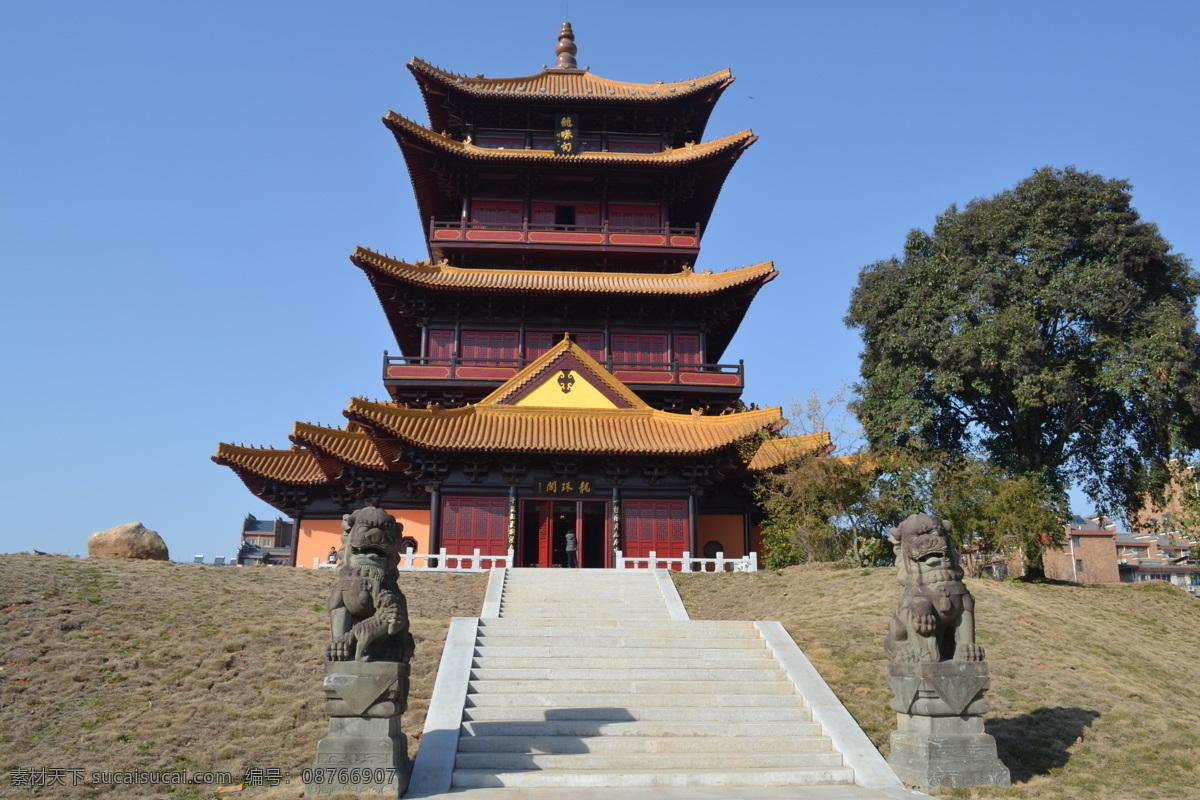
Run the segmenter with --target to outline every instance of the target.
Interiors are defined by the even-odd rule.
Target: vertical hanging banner
[[[579,152],[578,114],[557,114],[556,119],[556,124],[554,146],[554,152],[558,155],[573,155]]]

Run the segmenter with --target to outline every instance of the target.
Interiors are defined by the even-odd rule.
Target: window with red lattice
[[[455,338],[453,329],[430,329],[428,334],[427,347],[427,354],[430,359],[436,359],[435,363],[444,363],[449,361],[454,355]]]
[[[450,496],[442,498],[441,545],[451,555],[471,555],[477,547],[483,555],[499,556],[506,554],[508,547],[508,499],[504,497],[467,497]]]
[[[674,339],[674,357],[681,364],[681,368],[685,371],[697,371],[697,367],[689,365],[698,365],[702,363],[700,347],[700,336],[691,334],[675,334]]]
[[[513,361],[519,357],[519,334],[515,331],[476,331],[462,331],[461,357],[465,360],[491,363]]]
[[[611,204],[609,208],[609,220],[610,230],[616,231],[625,230],[658,230],[661,226],[658,206],[628,205]]]
[[[656,365],[664,365],[668,363],[667,335],[663,334],[612,334],[612,358],[615,369],[642,369]]]
[[[526,332],[526,359],[531,360],[545,353],[563,338],[561,333],[538,332]],[[571,334],[575,341],[582,349],[594,358],[600,361],[604,361],[604,334],[599,332]]]
[[[518,201],[472,201],[471,206],[471,222],[487,225],[520,225],[522,215],[522,204]]]
[[[621,502],[621,537],[626,557],[646,558],[652,550],[660,557],[679,558],[687,548],[688,534],[687,500],[652,500],[630,499]]]

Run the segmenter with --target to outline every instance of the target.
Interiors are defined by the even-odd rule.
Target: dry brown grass
[[[1086,586],[969,581],[979,612],[979,639],[987,649],[992,678],[987,725],[1013,775],[1013,787],[935,791],[941,798],[1147,799],[1178,800],[1200,796],[1200,602],[1165,584]],[[757,574],[677,575],[675,580],[691,616],[696,619],[776,619],[782,622],[884,754],[895,714],[888,708],[882,645],[898,592],[894,569],[844,570],[819,564]]]
[[[240,778],[247,768],[278,768],[294,776],[291,786],[214,795],[211,787],[54,787],[40,797],[298,797],[298,773],[312,764],[316,741],[324,735],[320,685],[327,622],[323,606],[333,574],[283,568],[233,568],[110,559],[78,560],[54,556],[0,555],[0,797],[30,797],[8,781],[12,769],[75,768],[86,770],[221,770]],[[942,798],[1162,798],[1200,798],[1200,666],[1200,603],[1165,585],[1081,587],[972,581],[980,612],[980,639],[988,649],[993,678],[988,726],[1017,782],[1012,788],[936,792]],[[897,590],[892,569],[864,571],[806,565],[776,573],[678,576],[677,583],[693,619],[780,619],[882,750],[894,722],[883,677],[882,642]],[[450,616],[477,616],[487,575],[409,574],[402,577],[417,643],[409,711],[402,723],[415,753]]]
[[[291,791],[247,790],[239,795],[297,796],[299,771],[312,765],[316,742],[326,733],[322,705],[323,648],[329,632],[325,604],[333,573],[279,567],[246,569],[107,558],[86,560],[18,554],[0,557],[0,797],[30,797],[29,790],[10,785],[11,770],[56,768],[92,771],[230,771],[238,780],[248,768],[278,768],[294,777]],[[416,646],[410,704],[402,724],[414,754],[451,616],[478,616],[487,574],[402,574],[401,587],[407,596]],[[43,790],[42,797],[212,797],[214,787],[68,786]]]

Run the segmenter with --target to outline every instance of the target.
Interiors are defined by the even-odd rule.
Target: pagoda
[[[640,84],[603,79],[577,66],[574,33],[563,23],[553,66],[526,78],[468,77],[413,59],[408,66],[425,100],[428,126],[390,112],[382,121],[397,139],[412,181],[430,258],[409,263],[360,247],[350,256],[378,295],[400,352],[382,357],[386,401],[349,400],[344,428],[295,423],[287,450],[220,444],[213,460],[234,470],[254,494],[295,519],[295,565],[311,566],[340,541],[342,515],[366,503],[383,507],[399,519],[415,552],[498,555],[514,551],[516,566],[564,566],[566,534],[575,532],[579,567],[613,567],[618,550],[628,557],[743,556],[758,546],[752,490],[755,474],[828,447],[828,436],[780,437],[782,409],[743,406],[744,364],[720,362],[757,291],[777,275],[771,262],[714,273],[692,269],[721,186],[736,160],[757,138],[748,130],[704,142],[704,130],[713,107],[733,78],[728,70],[689,80]]]

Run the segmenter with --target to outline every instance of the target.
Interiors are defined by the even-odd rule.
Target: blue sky
[[[551,62],[559,23],[569,17],[577,34],[579,62],[601,76],[630,81],[679,80],[730,67],[737,78],[713,113],[708,138],[751,127],[761,138],[735,166],[708,228],[698,268],[720,270],[773,259],[781,274],[758,297],[725,360],[746,359],[748,401],[787,406],[814,391],[826,397],[857,376],[860,340],[841,323],[860,267],[899,252],[908,229],[929,227],[946,206],[1002,191],[1042,165],[1067,165],[1133,181],[1135,205],[1183,254],[1200,255],[1200,158],[1197,154],[1200,6],[1190,2],[806,3],[476,3],[439,4],[392,2],[6,2],[0,5],[0,160],[0,246],[4,442],[0,552],[36,549],[83,554],[89,533],[135,519],[161,532],[177,560],[234,553],[242,516],[276,514],[209,458],[219,440],[285,447],[293,420],[338,424],[350,396],[382,397],[381,354],[396,346],[366,279],[346,258],[358,244],[414,261],[427,255],[403,159],[379,118],[389,109],[423,121],[425,108],[404,63],[414,55],[455,71],[500,76],[530,75]]]

